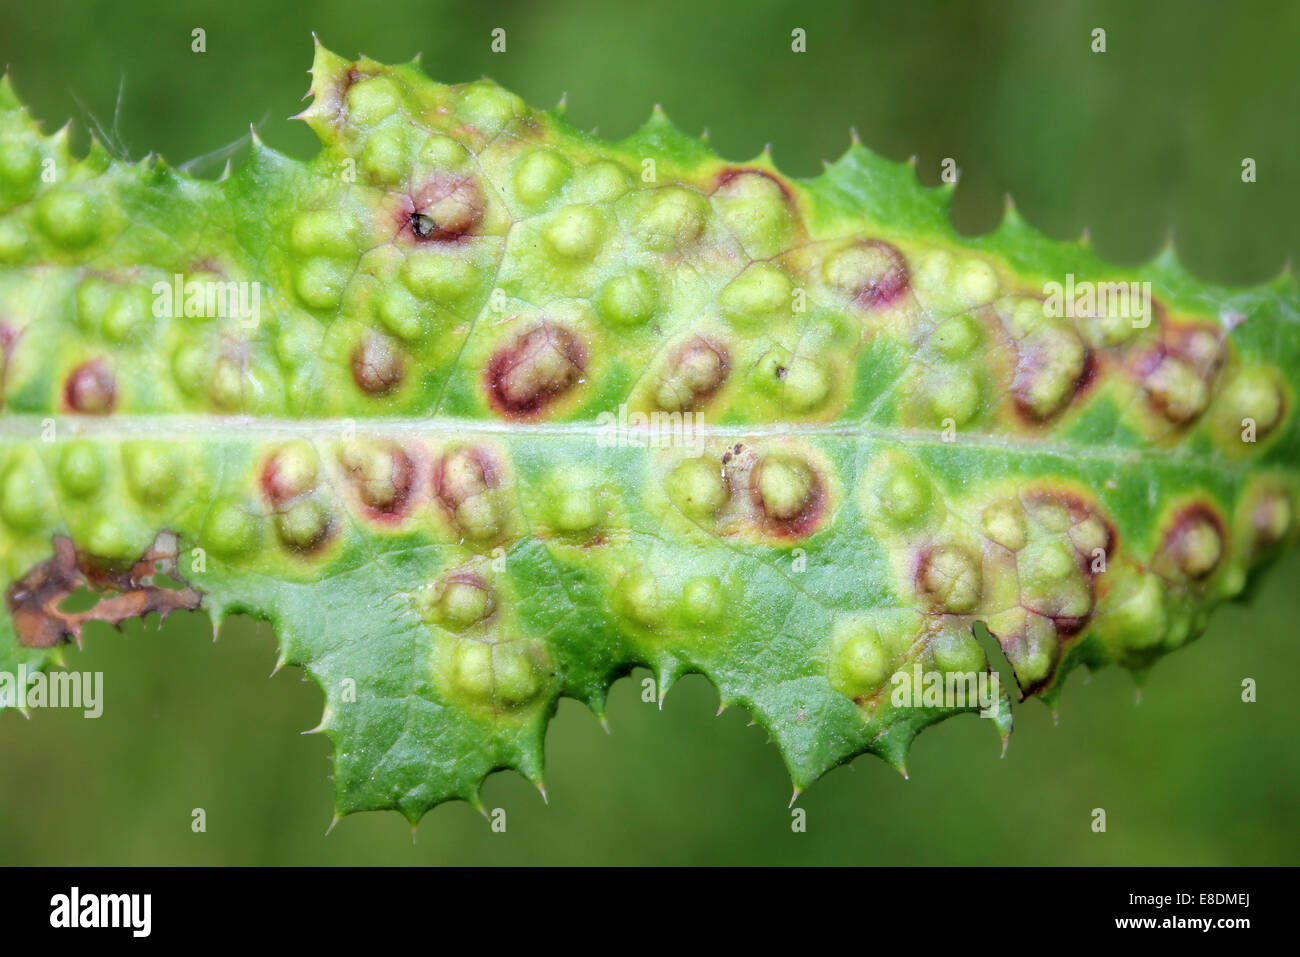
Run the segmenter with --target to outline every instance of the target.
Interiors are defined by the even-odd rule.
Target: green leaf
[[[442,800],[477,801],[486,774],[512,767],[542,787],[544,730],[561,694],[601,712],[610,683],[640,664],[654,671],[660,698],[683,673],[700,672],[770,733],[798,788],[868,751],[902,769],[917,731],[955,713],[982,712],[1006,742],[1013,698],[1040,697],[1056,708],[1070,670],[1116,663],[1137,673],[1199,634],[1213,606],[1244,593],[1252,572],[1296,539],[1298,294],[1291,275],[1254,290],[1218,288],[1189,276],[1169,249],[1136,270],[1103,264],[1084,243],[1056,243],[1033,231],[1011,208],[993,234],[962,238],[948,220],[949,187],[924,189],[911,170],[856,145],[815,180],[784,177],[766,156],[731,164],[675,129],[661,111],[622,143],[605,144],[489,82],[438,86],[412,66],[347,61],[317,47],[307,121],[322,139],[320,155],[299,163],[255,140],[249,161],[217,182],[188,179],[155,157],[127,165],[96,147],[76,161],[63,133],[42,137],[6,82],[0,92],[0,323],[4,403],[0,421],[0,675],[53,664],[86,623],[204,607],[214,620],[245,612],[275,624],[283,663],[303,666],[327,699],[320,728],[334,742],[338,812],[395,807],[413,821]],[[979,639],[992,632],[1019,687],[1002,687]],[[89,610],[64,601],[85,585],[103,595]]]

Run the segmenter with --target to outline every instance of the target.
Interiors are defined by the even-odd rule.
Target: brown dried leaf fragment
[[[99,620],[117,626],[123,621],[157,611],[163,619],[173,610],[194,610],[200,606],[201,595],[188,585],[178,589],[165,588],[153,583],[157,573],[173,574],[177,552],[175,535],[162,533],[138,561],[126,571],[116,570],[99,565],[90,556],[77,552],[69,537],[54,537],[54,556],[33,567],[7,590],[6,598],[21,644],[34,648],[47,648],[74,637],[80,643],[81,629],[88,620]],[[103,598],[90,609],[75,613],[61,610],[59,606],[82,584],[102,592],[114,592],[113,596]]]

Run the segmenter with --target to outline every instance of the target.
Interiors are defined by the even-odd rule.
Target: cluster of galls
[[[263,265],[243,267],[233,247],[174,263],[191,280],[273,277],[267,318],[251,332],[216,323],[203,333],[155,319],[180,403],[156,381],[122,381],[113,350],[140,337],[153,281],[170,279],[174,269],[106,256],[126,226],[115,183],[95,183],[110,166],[99,151],[73,167],[63,137],[37,138],[5,86],[1,96],[0,263],[73,266],[64,301],[86,343],[60,353],[49,407],[84,415],[186,409],[327,416],[342,411],[491,415],[505,420],[586,419],[626,398],[635,410],[694,414],[730,425],[834,421],[847,412],[872,425],[1038,437],[1104,394],[1142,441],[1181,437],[1203,420],[1218,448],[1238,452],[1281,431],[1291,400],[1276,370],[1235,357],[1220,326],[1169,317],[1157,301],[1146,314],[1050,316],[1038,292],[982,256],[875,234],[812,236],[805,201],[763,158],[742,168],[706,156],[680,167],[652,143],[679,136],[682,156],[694,149],[657,114],[641,137],[660,165],[649,178],[634,152],[596,149],[489,82],[447,88],[410,80],[400,69],[346,62],[319,52],[308,119],[326,148],[264,212],[278,236]],[[897,561],[901,591],[916,601],[915,616],[844,616],[831,637],[831,682],[859,702],[870,702],[893,671],[919,654],[943,669],[984,662],[968,626],[982,619],[998,637],[1025,691],[1043,688],[1084,632],[1096,632],[1110,656],[1138,666],[1196,632],[1211,600],[1239,592],[1246,568],[1295,531],[1292,490],[1268,479],[1249,484],[1228,518],[1219,499],[1186,497],[1160,518],[1155,541],[1125,541],[1091,492],[1045,481],[945,497],[915,458],[884,451],[856,479],[856,505]],[[288,443],[261,461],[259,499],[221,497],[206,511],[196,540],[223,556],[251,556],[270,543],[308,562],[328,556],[355,517],[384,528],[421,521],[480,552],[522,533],[503,455],[487,442],[444,447],[379,440],[344,444],[327,468],[313,443]],[[833,523],[843,506],[834,471],[816,450],[795,442],[738,443],[674,462],[663,483],[672,506],[709,534],[783,546],[805,540]],[[536,699],[548,680],[545,648],[512,636],[501,598],[480,566],[450,570],[418,598],[424,618],[452,636],[441,671],[462,695],[498,709]],[[47,532],[57,526],[54,490],[91,499],[106,466],[88,446],[67,446],[48,483],[49,465],[15,454],[0,475],[0,518],[15,535]],[[615,607],[636,628],[717,621],[725,588],[708,574],[673,583],[632,568],[617,581]],[[557,482],[544,528],[594,544],[610,510],[593,483]],[[157,511],[182,475],[154,451],[123,454],[129,494]],[[97,556],[129,558],[149,523],[102,513],[76,535]],[[6,367],[28,326],[0,314]],[[26,355],[5,386],[41,379]],[[195,186],[215,205],[233,201],[215,187]],[[51,185],[39,174],[48,160],[59,174]]]
[[[675,140],[697,159],[687,166],[656,153],[657,169],[637,168],[634,151],[602,150],[490,82],[438,87],[404,69],[345,61],[321,50],[313,71],[313,104],[302,114],[326,146],[318,160],[290,174],[265,211],[273,238],[266,257],[254,264],[222,237],[196,233],[189,256],[113,265],[113,243],[124,227],[119,195],[130,177],[99,182],[108,165],[98,152],[72,170],[63,139],[41,140],[16,108],[0,114],[15,131],[0,155],[0,261],[81,264],[67,308],[88,341],[59,360],[56,408],[84,414],[193,408],[227,412],[487,414],[510,420],[588,418],[625,398],[634,410],[687,413],[726,422],[829,422],[850,410],[880,424],[1038,436],[1093,395],[1107,394],[1137,433],[1151,440],[1180,435],[1214,409],[1210,432],[1219,445],[1240,453],[1245,422],[1253,444],[1278,431],[1290,401],[1275,370],[1234,361],[1218,326],[1170,319],[1157,301],[1128,317],[1111,308],[1066,318],[1049,315],[1041,295],[990,259],[938,246],[869,234],[826,239],[811,235],[803,196],[762,159],[740,167],[711,158],[656,114],[640,135],[649,143]],[[267,314],[257,329],[150,318],[149,288],[177,272],[201,282],[263,281]],[[154,382],[128,382],[113,353],[147,322],[166,327],[154,340],[168,355],[175,391]],[[204,203],[249,202],[200,183]],[[56,185],[44,185],[39,170],[47,158],[61,171]]]
[[[806,234],[794,191],[762,160],[742,169],[713,160],[689,171],[664,158],[649,176],[626,157],[571,140],[554,120],[528,110],[517,97],[487,82],[449,88],[411,82],[399,68],[349,63],[320,53],[313,74],[314,103],[303,115],[327,145],[321,164],[331,172],[351,163],[365,182],[321,188],[293,223],[295,288],[299,302],[321,319],[351,321],[365,360],[353,353],[354,380],[363,393],[416,403],[406,409],[427,412],[426,397],[443,409],[520,420],[593,415],[600,382],[651,366],[623,396],[634,409],[721,415],[730,407],[755,420],[780,415],[827,419],[846,396],[845,353],[858,336],[839,316],[808,306],[785,256]],[[896,258],[879,277],[870,257],[852,295],[864,309],[888,304],[907,281],[905,267],[892,246],[864,243]],[[436,368],[434,378],[449,382],[432,397],[405,388],[415,369]],[[372,354],[380,356],[384,375],[368,376]],[[441,351],[429,341],[441,337],[461,346]],[[658,113],[649,127],[668,126]]]
[[[467,344],[452,360],[483,369],[481,379],[460,389],[478,396],[462,409],[522,420],[589,415],[604,379],[649,366],[626,393],[634,409],[694,413],[714,421],[832,421],[861,393],[879,389],[880,363],[870,363],[874,382],[854,382],[864,349],[906,347],[914,354],[866,413],[924,428],[1038,434],[1091,393],[1107,392],[1120,410],[1142,397],[1131,424],[1149,439],[1195,424],[1219,395],[1213,437],[1239,452],[1242,422],[1252,422],[1252,443],[1271,435],[1285,418],[1288,399],[1279,377],[1265,366],[1239,367],[1230,360],[1218,327],[1169,320],[1159,303],[1132,302],[1132,316],[1110,306],[1067,318],[1050,315],[1041,296],[980,256],[869,235],[821,241],[809,235],[797,194],[763,160],[744,168],[702,158],[694,169],[664,169],[676,182],[648,184],[618,155],[562,142],[553,122],[490,83],[416,89],[388,68],[363,69],[328,58],[318,65],[313,106],[304,114],[333,152],[331,161],[356,160],[381,194],[382,224],[338,266],[337,275],[384,279],[369,299],[375,319],[354,352],[354,377],[363,392],[386,396],[400,384],[407,351],[435,326]],[[314,259],[298,265],[301,296],[310,308],[338,308],[346,281],[323,283],[339,295],[313,295]],[[473,287],[474,262],[491,272],[500,300],[490,304],[489,283]],[[323,249],[325,236],[357,235],[335,223],[311,249]],[[647,127],[671,129],[658,113]]]
[[[1248,568],[1269,556],[1278,544],[1295,534],[1295,489],[1281,480],[1258,478],[1249,483],[1235,507],[1236,527],[1232,530],[1221,506],[1208,495],[1181,497],[1157,520],[1155,540],[1122,542],[1115,523],[1092,493],[1064,482],[1041,478],[1022,485],[997,481],[985,487],[967,485],[960,496],[944,495],[921,462],[906,453],[886,450],[869,463],[858,491],[858,504],[894,558],[901,591],[913,595],[921,617],[896,619],[890,627],[899,633],[878,638],[896,651],[879,657],[880,667],[850,683],[851,697],[867,700],[884,688],[889,675],[918,656],[935,660],[929,646],[939,639],[949,646],[981,621],[998,640],[1025,694],[1041,691],[1053,682],[1071,643],[1095,637],[1089,663],[1112,659],[1137,668],[1200,633],[1211,606],[1242,591]],[[848,661],[864,655],[859,642],[842,650]],[[844,675],[849,665],[833,657],[832,674]]]
[[[824,526],[830,515],[833,492],[829,468],[812,448],[789,442],[766,442],[761,445],[745,442],[708,450],[698,456],[683,456],[665,477],[665,489],[671,502],[685,516],[713,534],[726,537],[757,538],[776,544],[788,544],[808,537]]]
[[[431,514],[445,534],[438,536],[480,547],[497,543],[511,530],[511,508],[505,484],[505,472],[499,452],[485,444],[458,444],[436,452],[419,443],[403,443],[387,440],[345,440],[335,444],[337,465],[327,474],[314,443],[302,441],[281,445],[267,456],[261,469],[261,492],[283,546],[304,557],[319,556],[342,529],[342,508],[350,508],[353,517],[382,530],[400,527]]]
[[[519,637],[482,563],[472,563],[449,571],[414,595],[415,607],[437,636],[432,675],[455,698],[498,716],[521,709],[538,699],[554,678],[546,649],[541,642]]]

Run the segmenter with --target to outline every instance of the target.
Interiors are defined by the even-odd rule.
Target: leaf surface
[[[250,160],[215,183],[187,178],[155,158],[127,165],[94,146],[83,160],[68,155],[66,131],[42,137],[7,84],[0,87],[0,326],[4,352],[0,450],[0,673],[48,666],[87,623],[202,606],[215,620],[247,612],[276,626],[283,662],[302,666],[322,688],[340,812],[395,807],[412,820],[449,798],[476,802],[485,775],[510,767],[542,786],[544,729],[562,694],[601,712],[610,683],[639,664],[653,669],[661,697],[681,674],[700,672],[771,734],[798,789],[864,751],[902,767],[917,731],[952,714],[981,710],[1006,740],[1013,698],[1040,696],[1055,708],[1070,670],[1117,663],[1138,673],[1200,633],[1213,606],[1243,594],[1253,572],[1296,538],[1298,294],[1290,274],[1253,290],[1197,282],[1168,249],[1140,269],[1107,266],[1083,242],[1057,243],[1032,230],[1011,207],[993,234],[959,237],[947,216],[951,188],[924,189],[912,170],[855,145],[815,180],[786,178],[765,156],[732,164],[676,130],[660,111],[621,143],[605,144],[489,82],[438,86],[412,66],[346,61],[317,46],[307,120],[323,143],[315,159],[296,162],[255,141]],[[975,630],[994,634],[1018,687],[1000,687]],[[68,611],[63,600],[84,584],[104,595],[90,611]]]

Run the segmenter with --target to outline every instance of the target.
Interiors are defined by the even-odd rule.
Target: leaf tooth
[[[1297,280],[1297,276],[1289,256],[1284,263],[1278,275],[1266,285],[1282,296],[1292,301],[1300,290]]]
[[[1178,255],[1174,231],[1171,226],[1160,249],[1144,268],[1148,270],[1158,272],[1166,282],[1181,284],[1195,281],[1195,277],[1181,261]]]
[[[51,148],[55,149],[64,156],[70,155],[70,144],[72,121],[68,120],[53,134],[48,138],[48,142]]]
[[[12,86],[8,65],[6,65],[3,73],[0,77],[0,112],[22,111],[23,107]]]
[[[654,155],[676,166],[680,164],[686,166],[716,157],[700,140],[685,133],[669,117],[660,104],[656,104],[647,120],[631,135],[615,146],[620,149],[644,155]]]
[[[871,744],[869,750],[878,756],[902,775],[904,779],[908,779],[907,762],[912,744],[917,732],[913,727],[902,725],[895,725]]]
[[[337,115],[342,105],[342,98],[352,66],[351,62],[330,51],[316,40],[313,62],[309,72],[313,79],[307,95],[313,98],[311,105],[299,115],[315,131],[323,143],[330,138],[329,120]]]
[[[510,767],[530,782],[545,796],[545,762],[544,739],[546,720],[536,722],[536,734],[522,737],[518,744],[519,752],[515,760],[510,763]]]
[[[322,713],[319,723],[310,729],[300,732],[303,735],[313,735],[325,733],[332,729],[332,720],[334,716],[333,708],[327,704]]]
[[[1009,192],[1004,194],[1002,220],[999,229],[1009,224],[1017,229],[1028,225],[1019,210],[1013,195]]]
[[[655,668],[656,674],[655,678],[658,695],[658,706],[661,711],[668,692],[683,675],[685,670],[680,662],[675,659],[668,659],[657,664]]]
[[[483,778],[476,783],[472,784],[466,792],[458,796],[473,808],[486,818],[488,815],[488,810],[482,800],[480,788]]]

